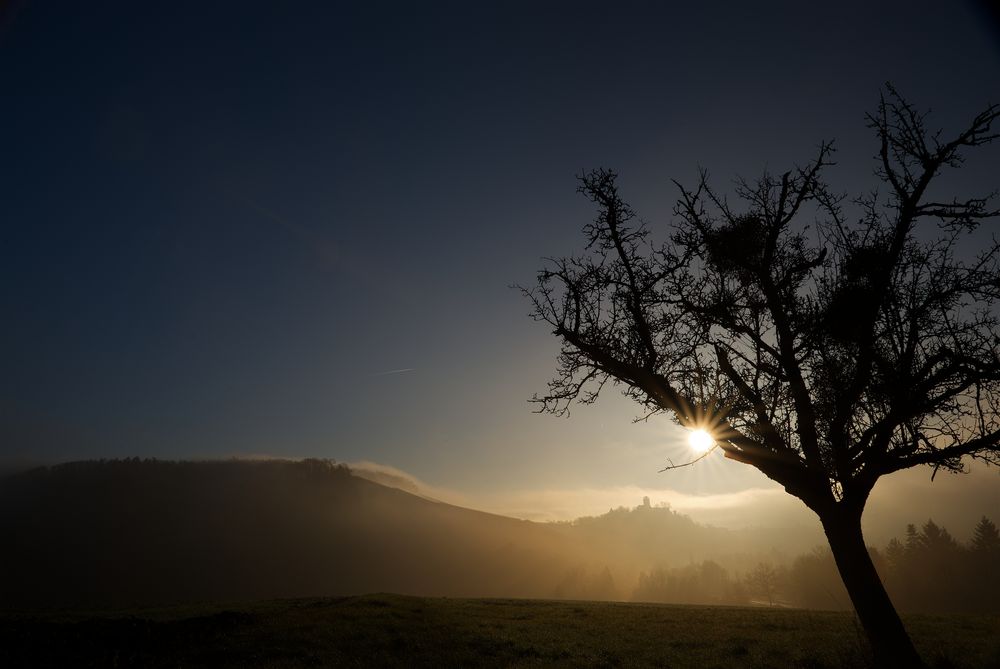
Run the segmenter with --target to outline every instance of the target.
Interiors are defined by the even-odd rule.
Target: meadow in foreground
[[[427,598],[380,594],[357,597],[287,600],[228,606],[179,607],[131,612],[45,615],[5,615],[0,618],[0,665],[7,667],[270,667],[373,666],[474,667],[515,666],[760,668],[769,667],[833,668],[870,666],[859,630],[848,613],[759,608],[711,607],[594,602]],[[934,667],[1000,667],[1000,618],[987,616],[910,616],[905,619],[922,655]]]

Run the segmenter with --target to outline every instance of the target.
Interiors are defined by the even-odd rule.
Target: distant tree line
[[[886,548],[883,557],[883,577],[890,593],[900,609],[916,611],[938,610],[995,613],[1000,611],[1000,576],[997,571],[1000,560],[1000,532],[992,520],[984,516],[975,527],[970,541],[965,544],[956,541],[948,531],[930,520],[919,530],[912,524],[908,526],[904,540],[893,539]]]
[[[713,560],[705,560],[698,564],[694,564],[683,567],[669,568],[660,567],[640,573],[638,583],[632,598],[641,601],[655,601],[686,604],[721,604],[746,605],[750,600],[746,582],[739,575],[733,576],[723,567]]]
[[[1000,562],[1000,532],[992,520],[984,515],[975,526],[970,540],[964,544],[958,541],[944,528],[929,520],[919,529],[913,524],[908,525],[903,539],[893,538],[882,551],[869,546],[870,554],[898,609],[914,612],[1000,613],[1000,575],[995,568]],[[798,556],[788,565],[758,562],[744,571],[728,570],[712,560],[676,568],[657,567],[640,574],[633,596],[634,600],[692,604],[775,605],[822,609],[850,609],[850,601],[838,573],[831,551],[827,548],[818,548]]]

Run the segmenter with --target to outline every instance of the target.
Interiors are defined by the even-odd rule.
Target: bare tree
[[[746,574],[745,581],[750,592],[767,601],[769,606],[773,607],[779,588],[780,583],[783,579],[783,574],[771,564],[766,562],[760,562]]]
[[[533,317],[550,325],[562,344],[556,375],[538,401],[540,410],[564,416],[573,401],[592,403],[609,380],[642,406],[645,415],[666,412],[684,426],[709,430],[726,456],[759,469],[816,512],[824,528],[840,573],[880,666],[922,666],[920,659],[874,568],[861,532],[861,515],[878,478],[918,464],[960,472],[965,457],[1000,463],[1000,329],[995,308],[1000,297],[1000,266],[996,239],[969,254],[964,245],[983,233],[978,224],[999,214],[988,197],[952,198],[936,194],[942,172],[961,166],[965,150],[993,142],[1000,105],[990,106],[953,137],[926,129],[926,117],[889,86],[868,121],[879,141],[875,174],[883,190],[851,200],[830,190],[823,175],[832,162],[833,146],[824,142],[812,162],[780,175],[738,182],[732,202],[712,188],[704,171],[694,188],[677,184],[676,219],[665,241],[658,242],[620,195],[614,171],[598,170],[581,176],[579,191],[597,205],[597,218],[585,226],[586,253],[549,261],[534,287],[524,291],[533,303]]]

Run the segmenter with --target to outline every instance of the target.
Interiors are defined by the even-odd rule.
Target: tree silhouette
[[[970,548],[973,554],[991,557],[1000,557],[1000,532],[995,524],[987,517],[983,516],[974,529],[973,536],[970,544]]]
[[[884,550],[885,562],[880,571],[884,576],[887,588],[898,608],[915,612],[996,613],[1000,604],[1000,581],[995,568],[1000,556],[1000,535],[992,522],[984,516],[975,527],[970,541],[964,545],[955,540],[948,530],[931,520],[927,521],[919,532],[913,524],[907,526],[907,539],[905,543],[893,538]]]
[[[803,608],[834,609],[844,608],[849,601],[839,577],[832,553],[826,548],[818,547],[809,553],[797,556],[791,565],[788,576],[790,597],[794,605]]]
[[[583,228],[588,243],[582,255],[550,260],[534,287],[524,291],[533,303],[533,317],[548,324],[561,342],[557,372],[544,395],[534,397],[541,410],[564,416],[572,402],[594,402],[609,380],[642,406],[647,415],[666,411],[684,426],[709,430],[726,456],[759,469],[814,511],[822,523],[843,581],[880,666],[922,666],[865,547],[860,521],[869,494],[880,477],[919,464],[961,472],[963,457],[1000,462],[998,323],[994,307],[1000,294],[1000,269],[995,239],[969,256],[962,252],[984,219],[999,215],[987,197],[941,197],[940,175],[962,164],[964,150],[993,142],[1000,105],[990,106],[950,139],[925,127],[926,117],[889,86],[867,122],[878,138],[875,174],[883,189],[850,200],[830,190],[823,175],[832,162],[833,146],[824,142],[812,162],[781,175],[737,182],[733,201],[713,189],[704,170],[694,188],[677,184],[676,223],[660,243],[620,195],[614,171],[599,170],[581,175],[579,190],[598,207],[597,217]]]
[[[769,606],[773,606],[783,577],[782,573],[770,563],[760,562],[746,574],[745,581],[750,592],[767,601]]]
[[[885,551],[886,560],[890,569],[899,569],[902,565],[905,559],[906,553],[906,549],[902,543],[897,539],[893,537],[888,544]]]
[[[975,526],[969,546],[969,561],[966,571],[971,576],[967,599],[971,602],[974,608],[980,611],[997,611],[1000,598],[1000,575],[995,567],[1000,563],[1000,533],[995,523],[985,516]]]

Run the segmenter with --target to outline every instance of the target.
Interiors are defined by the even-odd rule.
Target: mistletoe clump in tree
[[[557,374],[537,401],[543,411],[564,415],[572,401],[593,402],[609,380],[651,413],[666,412],[686,427],[708,430],[727,457],[757,468],[818,514],[849,595],[880,667],[923,665],[875,570],[862,536],[861,519],[868,496],[879,478],[916,465],[961,472],[965,457],[1000,464],[1000,329],[995,308],[1000,297],[1000,266],[995,238],[969,253],[967,241],[982,242],[981,222],[999,214],[988,197],[942,198],[935,189],[943,173],[962,164],[964,151],[993,142],[1000,105],[990,106],[953,137],[926,129],[926,117],[889,87],[868,120],[879,141],[875,174],[884,191],[850,200],[833,192],[824,179],[834,148],[824,143],[811,163],[780,175],[738,182],[733,202],[712,188],[704,171],[694,187],[679,185],[676,219],[665,242],[659,244],[620,195],[614,171],[599,170],[582,175],[579,190],[597,206],[598,216],[584,228],[588,246],[582,255],[552,260],[526,294],[533,303],[533,317],[548,324],[561,342]]]

